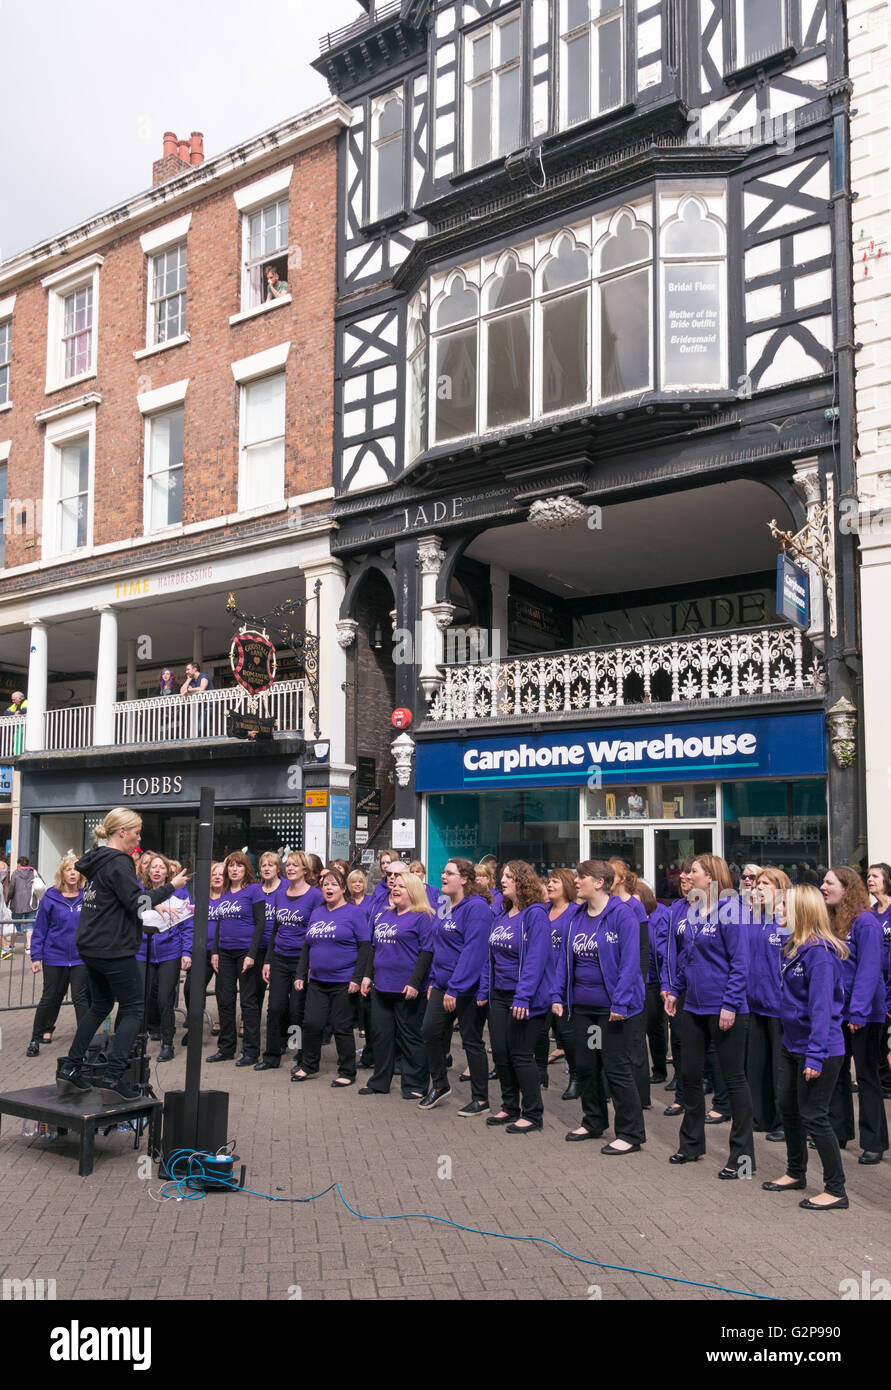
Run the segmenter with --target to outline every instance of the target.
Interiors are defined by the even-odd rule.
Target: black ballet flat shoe
[[[858,1163],[861,1165],[875,1165],[881,1163],[883,1155],[881,1152],[873,1151],[865,1151],[859,1156]]]
[[[672,1117],[680,1115],[684,1113],[684,1109],[682,1105],[678,1104],[674,1104],[664,1108],[663,1115]]]
[[[468,1073],[460,1075],[458,1079],[459,1083],[468,1083],[472,1080],[469,1071]]]
[[[496,1115],[490,1115],[486,1120],[486,1125],[493,1127],[510,1125],[520,1117],[515,1115],[506,1115],[502,1116]]]
[[[673,1165],[690,1163],[698,1161],[701,1155],[689,1156],[679,1152],[670,1156],[668,1162]]]
[[[771,1181],[766,1181],[762,1183],[762,1189],[766,1191],[777,1192],[803,1190],[806,1188],[806,1179],[799,1179],[789,1183],[781,1184]]]
[[[520,1126],[516,1123],[512,1122],[506,1126],[505,1132],[511,1134],[530,1134],[534,1132],[540,1132],[544,1129],[542,1124],[532,1124],[525,1126]]]
[[[344,1089],[355,1084],[355,1078],[335,1078],[331,1083],[331,1088]]]
[[[359,1089],[358,1094],[363,1095],[381,1095],[388,1094],[385,1092],[381,1092],[376,1089],[369,1086],[364,1086]]]
[[[633,1144],[627,1149],[621,1149],[615,1148],[611,1143],[602,1147],[601,1152],[604,1156],[623,1156],[640,1151],[642,1146],[638,1143]]]
[[[706,1114],[704,1122],[707,1125],[713,1125],[722,1124],[726,1122],[730,1122],[731,1118],[729,1115],[721,1115],[717,1117],[712,1117]]]
[[[838,1199],[831,1204],[818,1204],[809,1199],[805,1199],[799,1203],[800,1208],[813,1211],[829,1211],[837,1209],[848,1209],[850,1203],[846,1195]]]
[[[718,1171],[718,1175],[719,1179],[726,1180],[738,1180],[740,1176],[738,1169],[727,1166]]]
[[[586,1130],[582,1133],[571,1131],[567,1132],[564,1137],[566,1142],[581,1142],[602,1137],[604,1131],[590,1131]]]

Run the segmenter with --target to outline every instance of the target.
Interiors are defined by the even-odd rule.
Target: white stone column
[[[127,701],[134,701],[137,697],[137,639],[132,638],[127,641],[127,662],[126,695]]]
[[[331,557],[302,566],[306,587],[306,631],[314,636],[318,630],[320,634],[319,673],[319,719],[320,736],[330,742],[329,760],[332,767],[346,765],[346,695],[347,663],[346,652],[338,638],[337,624],[346,587],[346,576],[342,563]],[[304,707],[304,735],[311,742],[314,734],[310,691],[307,683]],[[317,579],[322,582],[317,601],[314,589]]]
[[[113,745],[115,740],[115,718],[114,711],[117,695],[117,613],[111,606],[103,605],[95,608],[100,620],[97,668],[94,725],[94,744],[98,746]]]
[[[436,590],[438,577],[445,559],[440,537],[435,535],[418,538],[417,549],[421,578],[421,651],[415,654],[417,660],[420,655],[420,666],[419,681],[428,702],[432,700],[442,681],[442,677],[438,668],[442,661],[442,632],[436,619],[445,617],[436,601]]]
[[[42,751],[45,747],[45,717],[47,706],[48,662],[48,644],[47,629],[41,621],[31,624],[27,696],[27,704],[24,748],[27,752]]]
[[[507,571],[498,566],[490,565],[491,617],[491,630],[489,654],[496,660],[507,656],[508,648],[509,602],[509,587],[510,577]]]
[[[203,635],[205,630],[205,626],[195,625],[193,629],[192,662],[201,670],[203,659]]]

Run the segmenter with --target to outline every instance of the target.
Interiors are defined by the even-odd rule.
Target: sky
[[[261,6],[231,0],[0,0],[0,48],[4,72],[3,113],[0,122],[0,262],[152,185],[152,163],[161,156],[164,130],[186,139],[193,130],[204,132],[205,157],[210,157],[329,97],[326,81],[308,65],[319,54],[319,37],[363,15],[358,0],[264,0]]]

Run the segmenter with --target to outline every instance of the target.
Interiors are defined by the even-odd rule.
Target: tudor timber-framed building
[[[393,739],[397,817],[415,823],[415,845],[435,873],[449,854],[491,852],[547,865],[619,852],[667,895],[683,854],[706,850],[785,866],[796,880],[863,853],[861,759],[833,709],[842,698],[859,707],[855,542],[834,526],[840,501],[852,494],[854,344],[851,329],[849,109],[843,6],[836,0],[364,0],[354,23],[323,40],[317,66],[353,114],[341,138],[334,485],[344,595],[337,635],[348,656],[347,692],[355,710],[373,699],[412,711],[411,731],[367,730],[347,754],[384,754]],[[812,568],[810,628],[803,633],[775,618],[776,545],[768,523],[796,533],[826,504],[830,518],[830,590]]]

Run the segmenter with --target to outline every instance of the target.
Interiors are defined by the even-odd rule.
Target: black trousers
[[[635,1144],[645,1144],[646,1136],[641,1101],[635,1073],[635,1060],[645,1036],[645,1011],[625,1020],[609,1022],[609,1009],[575,1005],[572,1015],[577,1080],[582,1107],[582,1126],[594,1134],[601,1133],[610,1126],[606,1094],[607,1084],[615,1111],[614,1133],[616,1138]]]
[[[412,1000],[408,1000],[400,993],[381,992],[374,988],[370,993],[371,1011],[370,1028],[374,1062],[374,1071],[367,1084],[371,1090],[388,1093],[395,1070],[397,1042],[401,1058],[401,1088],[403,1096],[410,1096],[413,1091],[425,1095],[429,1086],[429,1071],[425,1046],[421,1031],[425,1012],[426,1000],[422,993]]]
[[[422,1028],[422,1032],[433,1089],[440,1090],[449,1085],[446,1063],[456,1014],[471,1079],[471,1099],[488,1103],[488,1061],[482,1036],[488,1008],[478,1006],[474,995],[458,996],[454,1015],[443,1008],[443,991],[434,987],[430,991]]]
[[[244,973],[241,968],[248,955],[247,950],[233,951],[220,949],[219,954],[219,968],[217,974],[217,999],[220,1023],[219,1051],[228,1056],[234,1056],[237,1044],[236,1021],[236,990],[240,993],[241,1012],[244,1025],[243,1056],[258,1060],[260,1047],[260,1011],[258,1006],[255,976],[256,964]]]
[[[540,1068],[535,1053],[543,1038],[547,1038],[549,1015],[545,1014],[521,1020],[514,1018],[511,1013],[514,991],[493,990],[489,1018],[489,1031],[493,1052],[493,1058],[502,1092],[502,1109],[514,1119],[521,1117],[541,1126],[543,1117]]]
[[[161,1042],[163,1046],[173,1045],[175,1030],[175,1005],[181,968],[181,958],[177,957],[171,960],[150,963],[149,998],[148,1020],[152,1018],[153,1005],[157,1008],[160,1025]],[[140,962],[140,971],[144,990],[145,982],[146,962]]]
[[[852,1141],[855,1133],[850,1064],[853,1058],[858,1089],[859,1144],[865,1152],[885,1152],[889,1146],[888,1130],[880,1079],[879,1062],[886,1044],[886,1023],[875,1022],[867,1024],[853,1033],[844,1024],[845,1053],[830,1107],[830,1118],[838,1143]]]
[[[193,960],[193,964],[187,969],[184,986],[184,991],[185,1007],[188,1019],[188,1015],[190,1004],[192,971],[196,968]],[[209,955],[205,961],[205,974],[204,983],[205,991],[214,974]]]
[[[568,1068],[571,1081],[576,1075],[576,1064],[574,1034],[570,1019],[564,1010],[563,1016],[552,1015],[553,1033],[559,1048],[563,1050]]]
[[[723,1115],[730,1115],[731,1111],[729,1094],[716,1048],[713,1043],[709,1045],[706,1051],[705,1064],[705,1074],[711,1080],[712,1100],[712,1108],[718,1111]]]
[[[263,1059],[270,1066],[279,1066],[282,1054],[288,1049],[291,1040],[289,1033],[292,1027],[299,1030],[295,1035],[297,1046],[291,1050],[296,1052],[302,1050],[302,1030],[304,1018],[306,990],[298,991],[293,988],[299,966],[299,957],[283,957],[274,952],[268,958],[270,970],[267,1016],[266,1043]]]
[[[77,1023],[81,1022],[90,1006],[87,971],[85,965],[71,966],[56,966],[42,965],[43,991],[36,1008],[32,1032],[32,1041],[40,1042],[44,1032],[53,1032],[66,994],[70,985]]]
[[[267,985],[263,978],[262,971],[267,959],[267,952],[266,948],[261,948],[257,954],[254,971],[256,979],[256,988],[258,1007],[262,1014],[263,1004],[267,989]]]
[[[660,991],[660,983],[651,983],[646,985],[646,1034],[654,1072],[667,1073],[668,1026]]]
[[[357,1067],[354,1027],[355,1019],[354,996],[350,994],[348,983],[326,983],[310,979],[304,991],[306,995],[303,1029],[303,1068],[310,1076],[319,1072],[323,1030],[330,1023],[336,1045],[339,1076],[355,1079]]]
[[[690,1158],[705,1154],[705,1098],[702,1088],[702,1077],[708,1044],[714,1044],[728,1090],[732,1121],[730,1134],[728,1167],[738,1168],[739,1159],[746,1157],[751,1161],[751,1173],[755,1171],[751,1096],[744,1068],[748,1015],[737,1014],[733,1026],[727,1031],[719,1029],[719,1016],[694,1014],[684,1010],[681,1023],[683,1055],[682,1090],[685,1112],[679,1134],[679,1152]]]
[[[668,1019],[670,1046],[674,1070],[673,1087],[679,1097],[681,1090],[681,1083],[682,1067],[681,1063],[682,1053],[681,1020],[684,1008],[685,992],[681,992],[677,997],[676,1015]]]
[[[91,1041],[117,1001],[117,1024],[106,1068],[106,1076],[109,1081],[117,1080],[127,1068],[131,1052],[138,1033],[143,1011],[143,980],[139,965],[134,956],[112,959],[88,957],[82,954],[90,995],[90,1006],[79,1023],[67,1058],[77,1067],[82,1062]]]
[[[750,1013],[746,1057],[746,1075],[751,1092],[753,1112],[753,1127],[755,1131],[769,1131],[780,1127],[778,1102],[779,1088],[780,1055],[782,1047],[782,1026],[778,1018]]]
[[[778,1095],[779,1111],[785,1133],[787,1153],[787,1175],[798,1180],[806,1176],[808,1161],[807,1137],[812,1138],[822,1164],[825,1191],[834,1196],[845,1196],[844,1174],[839,1143],[833,1130],[829,1115],[830,1104],[844,1060],[842,1056],[825,1059],[820,1077],[806,1081],[803,1074],[806,1063],[805,1056],[790,1053],[781,1045],[778,1069]]]

